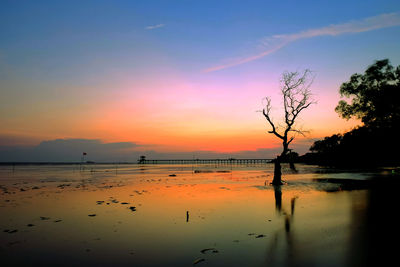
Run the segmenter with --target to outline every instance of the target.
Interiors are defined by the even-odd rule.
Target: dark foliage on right
[[[340,88],[340,96],[349,98],[350,103],[343,100],[340,101],[335,110],[340,116],[346,119],[353,118],[361,119],[363,125],[344,134],[336,134],[315,142],[310,148],[313,153],[308,153],[301,157],[301,161],[309,163],[324,165],[354,167],[371,167],[387,165],[400,165],[400,65],[396,68],[391,65],[388,59],[376,61],[373,65],[368,67],[364,74],[353,74],[348,82],[343,83]]]

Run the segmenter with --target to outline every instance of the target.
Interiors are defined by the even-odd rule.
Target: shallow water
[[[350,192],[339,182],[332,183],[330,179],[357,180],[369,180],[377,176],[388,177],[388,173],[331,172],[312,166],[299,165],[297,174],[286,168],[282,168],[287,185],[275,187],[269,185],[272,179],[272,164],[247,165],[85,165],[83,170],[77,165],[21,166],[0,166],[0,257],[5,265],[110,266],[327,266],[364,266],[370,264],[371,250],[377,253],[385,247],[386,238],[397,233],[390,215],[397,200],[392,187],[377,190],[352,188]],[[383,227],[378,235],[373,231]]]

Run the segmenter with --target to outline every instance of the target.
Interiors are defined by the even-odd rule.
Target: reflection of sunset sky
[[[307,172],[307,166],[298,165],[302,175],[285,175],[289,185],[281,187],[281,209],[276,208],[276,189],[271,185],[264,186],[265,179],[271,179],[273,173],[272,164],[251,167],[237,166],[229,173],[227,165],[212,169],[226,172],[193,173],[188,165],[164,165],[141,166],[135,165],[120,166],[118,174],[112,165],[97,165],[95,173],[88,170],[79,172],[72,165],[48,166],[20,166],[11,180],[8,173],[0,173],[3,186],[12,194],[0,195],[3,204],[1,229],[19,229],[19,233],[27,242],[19,246],[18,253],[24,253],[25,257],[11,258],[17,262],[26,260],[27,256],[34,262],[45,257],[47,262],[56,262],[47,255],[61,256],[65,264],[87,261],[92,264],[122,265],[125,261],[137,266],[187,266],[200,256],[217,266],[227,265],[234,266],[238,261],[242,267],[251,263],[258,266],[275,258],[286,261],[293,260],[300,262],[319,260],[325,262],[327,257],[332,257],[331,263],[340,263],[349,256],[353,258],[350,228],[357,212],[366,208],[361,206],[367,195],[367,191],[359,191],[328,193],[310,180],[322,174]],[[4,245],[4,260],[10,260],[14,247]],[[17,235],[3,234],[2,244],[14,241]],[[201,249],[216,248],[220,254],[201,254]],[[290,217],[290,235],[285,229],[286,219]],[[210,167],[202,165],[194,168],[210,171]],[[36,249],[45,250],[49,254],[37,253]],[[26,181],[15,187],[15,181]],[[273,262],[268,266],[283,266]],[[27,223],[34,224],[33,228],[27,228]],[[325,178],[337,176],[326,173]],[[131,211],[128,207],[136,207],[136,211]],[[356,203],[358,210],[352,210]],[[331,248],[340,248],[339,252]],[[44,221],[40,217],[49,218]],[[188,221],[186,215],[189,211]]]
[[[362,7],[347,3],[344,12],[335,12],[344,3],[336,2],[317,6],[313,3],[304,3],[300,7],[260,1],[240,2],[200,2],[181,5],[173,2],[167,5],[162,1],[147,1],[141,4],[120,2],[88,4],[79,3],[80,9],[51,2],[45,5],[41,3],[9,4],[0,11],[2,40],[0,47],[1,127],[0,136],[12,136],[27,140],[22,144],[36,144],[43,140],[62,138],[100,139],[106,142],[134,142],[160,152],[179,151],[205,151],[228,152],[275,147],[281,145],[273,136],[266,134],[267,125],[258,110],[262,109],[262,98],[272,95],[276,114],[282,104],[278,92],[281,72],[309,68],[314,71],[315,80],[311,89],[317,104],[304,111],[298,124],[310,132],[307,138],[317,138],[351,129],[357,122],[345,122],[333,111],[339,99],[338,87],[356,72],[361,72],[376,59],[389,58],[394,66],[400,64],[400,55],[398,51],[400,22],[397,3],[390,1],[371,3]]]

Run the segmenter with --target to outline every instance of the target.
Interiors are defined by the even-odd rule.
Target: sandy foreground
[[[375,261],[388,262],[395,258],[398,233],[397,219],[398,207],[398,179],[389,170],[376,172],[331,172],[312,166],[299,165],[297,174],[284,168],[286,186],[274,187],[269,185],[272,179],[272,164],[243,166],[217,165],[86,165],[83,170],[74,165],[26,166],[0,166],[0,256],[2,266],[242,266],[372,266]]]

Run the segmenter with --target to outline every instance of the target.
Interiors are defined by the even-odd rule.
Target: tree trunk
[[[285,160],[288,153],[289,153],[289,149],[288,147],[289,145],[287,141],[287,137],[285,136],[284,135],[283,144],[283,150],[280,156],[281,159]]]
[[[276,210],[280,215],[282,208],[282,195],[281,186],[277,185],[279,186],[274,186],[274,192],[275,200]]]
[[[274,185],[281,185],[283,184],[281,178],[282,174],[281,171],[281,167],[280,162],[281,164],[281,160],[280,156],[278,156],[275,161],[274,164],[274,177],[272,183]]]
[[[282,181],[281,162],[283,160],[285,160],[286,156],[289,151],[288,146],[287,139],[288,138],[284,137],[283,142],[283,150],[281,154],[282,155],[277,156],[274,163],[274,177],[272,183],[274,185],[283,185]]]

